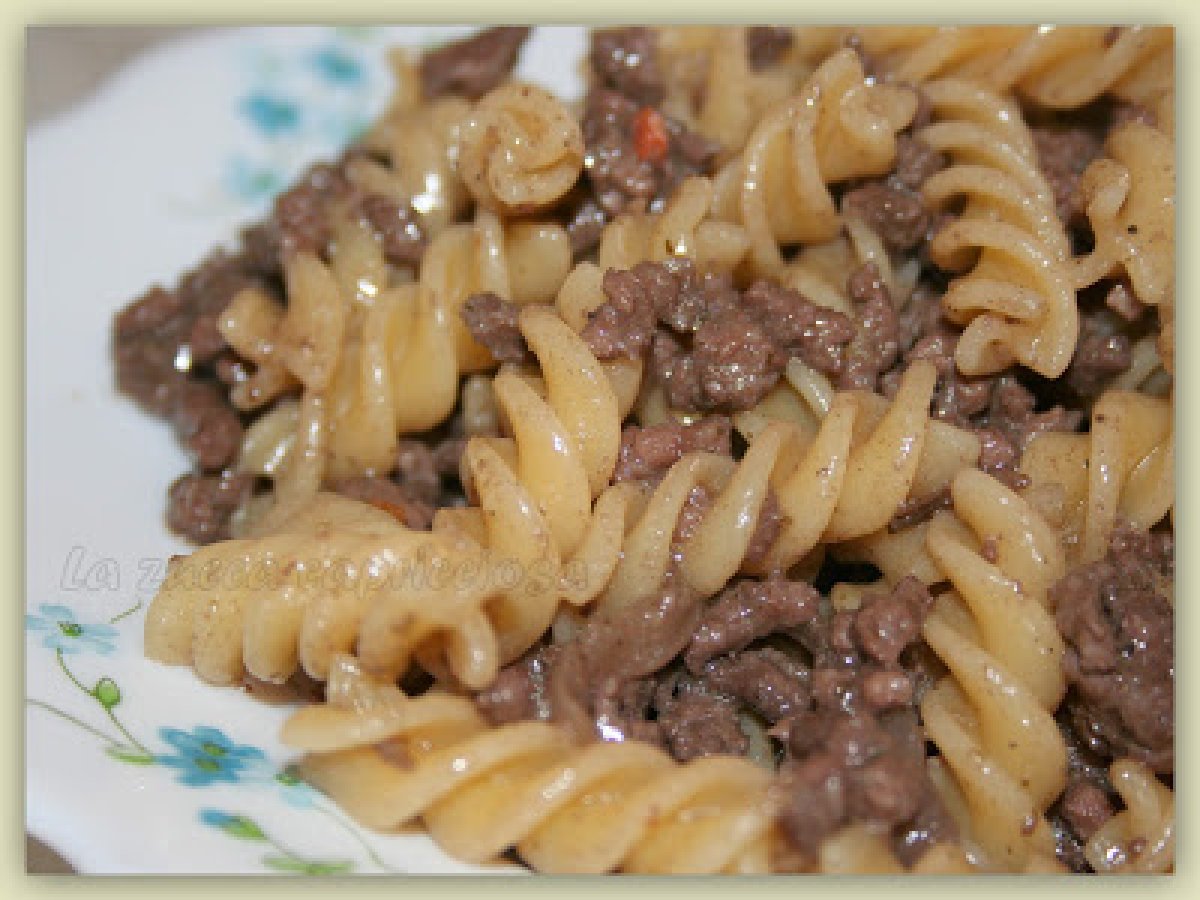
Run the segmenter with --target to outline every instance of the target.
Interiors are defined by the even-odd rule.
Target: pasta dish
[[[388,832],[417,823],[450,855],[473,862],[510,857],[539,872],[752,873],[1172,872],[1174,868],[1174,31],[1144,26],[792,27],[608,27],[591,32],[586,95],[578,101],[512,74],[531,29],[500,26],[422,53],[395,50],[390,107],[338,158],[312,166],[231,249],[215,251],[170,287],[154,286],[115,317],[112,340],[118,389],[170,424],[195,463],[168,489],[166,522],[197,549],[174,559],[146,617],[145,654],[216,685],[286,685],[298,703],[283,729],[303,777],[366,826]]]

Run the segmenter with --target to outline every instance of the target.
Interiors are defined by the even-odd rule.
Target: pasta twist
[[[1094,404],[1090,434],[1043,433],[1034,438],[1021,458],[1020,469],[1031,481],[1025,493],[1062,532],[1073,561],[1090,562],[1105,556],[1114,527],[1122,520],[1141,530],[1153,527],[1174,508],[1174,453],[1172,402],[1134,392],[1112,390],[1104,393]]]
[[[948,514],[935,519],[928,532],[928,550],[958,593],[939,596],[922,630],[926,641],[951,672],[925,694],[920,707],[926,731],[962,790],[969,813],[969,833],[986,868],[1020,871],[1038,858],[1053,858],[1056,842],[1043,813],[1066,786],[1066,747],[1052,715],[1066,691],[1061,662],[1064,647],[1047,600],[1047,589],[1066,572],[1065,561],[1054,532],[1028,503],[990,476],[966,469],[951,482],[956,519]],[[990,545],[986,557],[975,541]]]
[[[1103,26],[887,26],[837,30],[823,35],[825,48],[852,33],[867,53],[871,54],[882,74],[894,81],[916,85],[944,77],[972,78],[999,92],[1015,91],[1031,102],[1053,109],[1074,109],[1085,105],[1108,93],[1136,102],[1156,103],[1166,91],[1173,91],[1173,28],[1156,26],[1130,26],[1116,30]]]
[[[683,180],[660,212],[624,212],[605,227],[598,253],[598,262],[601,269],[629,269],[643,260],[660,261],[680,256],[692,259],[700,268],[732,271],[747,253],[750,244],[742,226],[715,218],[710,211],[713,195],[713,183],[705,177],[695,176]]]
[[[935,208],[962,196],[967,200],[963,213],[938,232],[929,249],[937,265],[951,271],[971,270],[953,281],[942,299],[948,318],[965,326],[956,350],[957,367],[969,377],[994,373],[1016,361],[1047,377],[1057,377],[1065,370],[1074,351],[1079,327],[1073,280],[1067,264],[1071,248],[1055,210],[1054,195],[1039,170],[1033,140],[1016,106],[984,88],[965,81],[940,81],[924,86],[936,121],[918,132],[919,139],[952,158],[952,165],[930,177],[922,188],[926,201]]]
[[[528,865],[542,872],[747,873],[768,871],[773,817],[767,796],[770,774],[741,757],[709,757],[680,766],[659,749],[635,742],[578,744],[566,730],[545,722],[522,722],[491,729],[468,699],[434,692],[410,699],[393,685],[371,681],[353,659],[342,657],[335,662],[327,689],[328,703],[299,710],[284,724],[283,741],[306,752],[300,763],[301,774],[367,827],[391,831],[419,818],[437,843],[455,857],[472,862],[486,862],[512,847]]]
[[[298,383],[311,390],[323,390],[330,382],[336,365],[346,324],[348,310],[337,281],[329,269],[314,253],[305,251],[288,255],[283,264],[287,304],[286,308],[258,288],[246,288],[236,294],[220,318],[218,327],[227,343],[245,359],[255,366],[255,371],[245,380],[233,386],[230,392],[231,402],[241,410],[258,409]]]
[[[783,266],[781,245],[827,241],[838,235],[841,223],[828,185],[851,178],[884,174],[894,161],[896,133],[908,125],[916,111],[916,95],[910,89],[867,81],[854,51],[844,50],[830,56],[806,81],[803,90],[790,100],[769,110],[752,130],[741,154],[725,165],[717,177],[714,211],[718,219],[742,224],[750,240],[750,261],[758,274],[774,274]]]
[[[472,196],[482,205],[511,214],[522,214],[546,207],[562,197],[576,182],[583,167],[584,143],[580,125],[558,98],[544,89],[530,84],[508,82],[494,89],[478,101],[462,125],[458,150],[460,172]]]
[[[258,292],[242,292],[225,317],[238,323],[241,332],[226,329],[260,366],[248,383],[259,396],[267,392],[255,379],[275,378],[272,384],[290,383],[272,374],[281,368],[290,319],[303,316],[303,327],[293,326],[297,342],[311,345],[324,366],[319,381],[308,378],[309,389],[322,392],[321,449],[312,465],[318,470],[305,499],[310,499],[322,478],[389,472],[394,465],[400,436],[433,428],[449,416],[458,402],[460,374],[493,368],[495,363],[487,349],[475,341],[459,313],[469,294],[488,290],[520,303],[549,302],[570,268],[570,247],[565,231],[557,224],[528,221],[505,225],[494,214],[480,210],[474,223],[449,226],[428,247],[417,282],[392,283],[375,242],[352,250],[353,226],[343,225],[346,234],[328,268],[314,258],[305,262],[315,287],[297,296],[285,315]],[[278,479],[286,477],[290,447],[296,444],[296,406],[285,402],[257,421],[248,432],[242,452],[242,470]]]
[[[441,97],[424,104],[398,90],[394,106],[363,136],[362,145],[383,162],[363,155],[348,162],[347,174],[350,181],[373,193],[387,197],[404,207],[412,207],[426,235],[435,236],[467,212],[471,196],[459,173],[458,144],[462,124],[470,112],[470,103],[459,97]],[[399,85],[411,87],[419,82],[419,75],[413,73]]]
[[[640,509],[625,536],[622,557],[601,601],[621,606],[648,595],[660,585],[674,563],[689,585],[705,597],[716,592],[741,568],[769,489],[774,493],[783,524],[775,541],[756,566],[763,571],[787,570],[821,544],[841,542],[880,532],[906,498],[939,492],[954,471],[972,464],[980,449],[975,436],[929,420],[927,410],[937,376],[931,364],[922,362],[909,367],[892,402],[866,392],[834,392],[822,378],[793,360],[789,372],[803,400],[775,395],[754,411],[740,415],[735,421],[750,445],[740,462],[708,454],[690,454],[676,463]],[[703,485],[714,498],[703,519],[675,551],[671,545],[675,525],[692,490]]]
[[[372,599],[396,585],[421,589],[431,573],[464,548],[450,546],[445,538],[406,529],[385,511],[337,495],[321,493],[295,514],[274,524],[270,536],[214,543],[170,562],[168,576],[149,607],[145,627],[146,656],[165,663],[192,665],[201,678],[215,684],[236,684],[247,672],[262,681],[283,683],[301,667],[314,678],[326,679],[333,653],[355,648]],[[423,611],[425,628],[449,611],[430,606]],[[400,571],[395,568],[401,560],[412,560],[429,570]],[[440,622],[468,633],[476,626],[459,619]]]
[[[275,517],[267,536],[213,544],[175,562],[147,617],[146,653],[165,662],[192,663],[202,677],[220,684],[238,680],[245,669],[262,680],[285,681],[301,664],[312,677],[324,679],[332,651],[354,651],[371,672],[398,678],[414,655],[436,673],[478,689],[491,681],[499,667],[520,655],[547,630],[562,598],[584,604],[599,590],[618,557],[625,489],[610,489],[592,509],[592,500],[609,484],[620,441],[616,401],[604,372],[581,339],[549,309],[533,305],[521,311],[521,329],[540,364],[545,395],[514,369],[502,370],[493,383],[497,404],[512,425],[513,439],[472,439],[466,450],[466,466],[481,505],[473,510],[441,510],[432,533],[410,531],[379,510],[334,495],[320,494],[288,518]]]
[[[1085,856],[1095,872],[1103,874],[1128,873],[1148,874],[1173,872],[1175,861],[1174,810],[1174,792],[1156,778],[1144,764],[1130,759],[1117,759],[1109,769],[1109,778],[1126,806],[1100,827],[1086,843]]]
[[[1175,282],[1175,141],[1158,129],[1133,121],[1112,131],[1105,144],[1105,154],[1086,169],[1078,188],[1096,241],[1092,252],[1073,261],[1076,286],[1082,288],[1108,277],[1126,274],[1138,301],[1158,308],[1160,319],[1159,353],[1169,372],[1173,369]]]

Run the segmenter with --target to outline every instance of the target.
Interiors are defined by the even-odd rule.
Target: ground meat
[[[767,281],[757,281],[744,292],[739,292],[728,277],[697,272],[689,260],[683,259],[666,262],[641,262],[628,271],[608,271],[602,283],[608,300],[593,312],[583,335],[600,359],[622,355],[636,358],[649,344],[652,372],[665,389],[670,406],[678,409],[711,412],[729,412],[751,408],[777,383],[789,357],[796,356],[823,373],[841,371],[844,347],[855,334],[848,319],[839,313],[819,307],[797,292]],[[872,335],[878,331],[876,314],[871,312],[867,330]]]
[[[905,709],[875,717],[850,715],[835,711],[812,711],[794,719],[789,733],[788,750],[790,758],[783,766],[775,788],[782,805],[780,820],[785,837],[804,854],[813,858],[826,837],[854,821],[890,833],[893,848],[903,863],[911,863],[930,845],[956,836],[952,821],[941,805],[927,774],[923,737],[915,712]]]
[[[809,670],[779,650],[767,647],[755,650],[736,651],[717,658],[706,664],[698,677],[705,690],[732,698],[752,710],[771,724],[801,713],[810,707],[811,698]]]
[[[344,167],[347,156],[342,162],[335,164],[320,163],[307,170],[298,183],[278,196],[274,204],[271,222],[278,232],[281,258],[291,252],[311,252],[325,256],[331,235],[329,209],[332,202],[350,191]]]
[[[199,468],[207,472],[217,471],[232,463],[241,445],[243,427],[238,413],[231,407],[222,391],[214,383],[189,380],[181,381],[173,393],[169,417],[183,443],[192,453]]]
[[[758,280],[749,287],[742,296],[742,301],[769,329],[771,334],[788,356],[795,356],[816,371],[829,375],[837,375],[844,370],[846,348],[856,334],[853,323],[843,314],[815,304],[798,292],[765,280]]]
[[[746,50],[747,60],[752,70],[761,71],[773,65],[790,49],[794,41],[791,29],[785,27],[763,26],[754,26],[746,29]]]
[[[889,593],[870,593],[864,596],[854,621],[854,634],[857,643],[869,657],[881,663],[891,665],[897,663],[904,648],[919,639],[921,623],[932,602],[928,588],[914,577],[909,576],[900,580]]]
[[[685,665],[692,673],[699,674],[707,662],[720,655],[745,648],[755,640],[778,631],[814,621],[819,613],[821,596],[806,582],[771,579],[759,581],[746,579],[725,590],[707,609],[684,654]]]
[[[980,470],[996,478],[1009,487],[1015,490],[1027,486],[1028,478],[1017,471],[1020,460],[1020,453],[1013,439],[1000,429],[989,427],[976,428],[976,434],[980,441],[980,455],[977,463]]]
[[[635,26],[618,28],[596,29],[591,32],[590,63],[597,82],[639,103],[654,105],[661,101],[665,92],[664,83],[658,61],[656,32],[651,28]]]
[[[458,41],[424,54],[420,64],[422,91],[426,99],[452,94],[478,99],[501,83],[509,74],[516,63],[521,48],[531,32],[530,27],[493,27],[475,36]]]
[[[578,643],[591,683],[601,684],[608,679],[623,683],[646,677],[663,668],[689,643],[699,624],[701,609],[700,599],[689,589],[681,578],[668,576],[658,593],[610,615],[603,612],[592,618],[579,635]]]
[[[1061,221],[1070,225],[1084,212],[1078,202],[1077,189],[1080,177],[1089,164],[1101,153],[1103,140],[1093,129],[1074,126],[1068,127],[1046,125],[1032,127],[1032,132],[1041,170],[1054,194],[1057,212]]]
[[[1058,405],[1041,412],[1035,411],[1036,399],[1033,393],[1012,376],[1002,376],[996,380],[988,412],[981,420],[980,424],[998,429],[1022,452],[1037,434],[1052,431],[1076,431],[1083,419],[1083,413],[1079,410],[1070,410]]]
[[[748,740],[738,724],[736,704],[731,699],[694,689],[685,689],[672,699],[664,701],[658,710],[658,721],[670,752],[675,759],[684,762],[704,756],[719,754],[744,755],[748,746]]]
[[[1082,741],[1105,758],[1129,756],[1142,761],[1161,774],[1174,771],[1174,617],[1169,595],[1173,589],[1174,567],[1173,541],[1169,535],[1139,533],[1122,528],[1115,531],[1106,557],[1072,571],[1050,591],[1057,623],[1067,645],[1063,666],[1071,689],[1066,702],[1073,727]]]
[[[360,214],[379,235],[381,247],[386,258],[395,265],[415,266],[420,263],[426,243],[426,238],[414,210],[407,204],[402,205],[394,200],[379,194],[365,196],[359,203]]]
[[[887,246],[896,251],[905,252],[911,251],[926,235],[929,229],[930,218],[919,195],[907,189],[882,181],[875,181],[849,191],[843,196],[841,207],[844,213],[858,217],[880,236]]]
[[[416,498],[400,484],[390,478],[379,476],[352,476],[331,480],[325,487],[344,496],[372,505],[389,513],[410,529],[427,530],[431,527],[434,510],[430,504]]]
[[[438,470],[434,454],[434,449],[426,442],[414,439],[401,439],[399,443],[395,473],[395,477],[405,492],[414,500],[433,506],[438,505],[442,491],[441,474]]]
[[[1091,399],[1099,395],[1112,379],[1128,370],[1132,362],[1132,344],[1129,335],[1123,332],[1124,323],[1119,315],[1106,308],[1095,310],[1083,310],[1080,316],[1080,332],[1075,351],[1064,377],[1068,386],[1082,398]]]
[[[241,443],[242,423],[212,371],[211,363],[225,351],[225,344],[214,327],[215,319],[239,290],[256,283],[240,257],[218,252],[196,269],[183,276],[173,292],[156,286],[116,316],[114,321],[113,350],[117,387],[152,413],[168,419],[202,471],[217,472],[229,465]]]
[[[529,357],[529,350],[520,331],[518,322],[519,308],[491,291],[471,295],[464,303],[461,314],[473,337],[490,351],[494,359],[500,362],[525,362]]]
[[[901,133],[897,138],[896,153],[893,170],[888,179],[889,186],[918,193],[926,180],[931,176],[945,167],[948,161],[945,155],[907,133]],[[922,92],[918,91],[919,111],[917,116],[914,120],[913,127],[918,127],[922,106],[928,108],[928,102]]]
[[[707,416],[692,424],[685,424],[672,420],[648,427],[629,425],[623,428],[619,458],[613,477],[614,482],[641,480],[655,484],[683,455],[694,452],[706,452],[729,456],[731,452],[732,424],[725,416]]]
[[[1063,817],[1075,835],[1085,842],[1113,815],[1115,811],[1107,793],[1096,785],[1080,781],[1069,785],[1060,801]]]
[[[587,195],[568,203],[567,207],[569,211],[566,217],[565,224],[574,258],[578,259],[599,246],[608,217],[592,196]]]
[[[775,493],[768,487],[755,528],[748,543],[744,556],[743,565],[747,571],[758,571],[771,549],[776,543],[785,523],[785,518]]]
[[[590,91],[585,101],[582,128],[585,145],[585,172],[595,205],[609,218],[628,210],[656,209],[670,196],[676,186],[687,176],[708,173],[718,149],[717,145],[668,116],[618,91],[599,88]],[[639,153],[639,123],[647,117],[659,117],[667,139],[665,150],[644,156]]]
[[[890,369],[900,356],[900,340],[898,320],[889,292],[874,263],[866,263],[855,270],[848,279],[848,291],[856,306],[855,335],[845,347],[844,355],[845,361],[837,385],[842,389],[875,390],[880,374]]]
[[[183,474],[169,487],[166,517],[168,527],[174,532],[200,545],[230,538],[229,525],[234,514],[249,498],[253,489],[253,478],[228,472],[216,475]]]
[[[679,377],[673,380],[666,379],[672,405],[687,409],[748,409],[757,404],[778,381],[786,364],[765,323],[746,313],[733,313],[704,322],[693,335],[691,357],[693,378]]]
[[[474,696],[476,704],[492,724],[501,725],[539,718],[538,694],[541,690],[535,672],[541,667],[541,659],[534,654],[529,654],[501,669],[491,684]]]
[[[1071,871],[1079,873],[1093,871],[1085,856],[1085,843],[1105,815],[1106,805],[1110,816],[1116,807],[1117,796],[1108,778],[1107,761],[1086,745],[1072,727],[1070,710],[1061,706],[1055,719],[1067,749],[1068,770],[1067,785],[1063,793],[1046,813],[1055,835],[1057,856]]]
[[[659,271],[653,264],[640,263],[631,270],[610,269],[603,274],[602,289],[608,299],[590,314],[581,335],[598,358],[604,360],[617,357],[638,358],[644,355],[653,338],[655,327],[655,289],[661,290]]]

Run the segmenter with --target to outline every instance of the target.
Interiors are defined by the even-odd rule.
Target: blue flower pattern
[[[261,92],[254,92],[244,99],[240,105],[240,111],[264,134],[269,137],[278,137],[295,131],[301,122],[301,112],[299,106],[293,101],[287,98],[271,95]]]
[[[64,654],[74,654],[89,651],[105,655],[111,654],[115,648],[114,641],[118,635],[117,629],[110,625],[102,623],[84,624],[78,621],[78,617],[73,610],[63,605],[41,604],[39,608],[41,615],[26,614],[26,629],[32,632],[46,634],[42,642],[44,646]]]
[[[176,780],[191,787],[205,786],[217,782],[237,783],[243,780],[261,780],[269,764],[263,751],[253,746],[236,744],[218,729],[207,726],[197,726],[190,733],[174,728],[160,728],[160,736],[178,752],[173,755],[161,755],[155,758],[160,764],[180,770]]]
[[[306,155],[330,156],[362,134],[374,113],[364,99],[386,91],[385,79],[377,78],[365,59],[365,51],[374,51],[374,29],[343,29],[331,29],[316,46],[292,55],[263,51],[247,61],[252,85],[238,103],[239,116],[250,128],[255,145],[231,156],[221,179],[221,189],[239,201],[259,205],[270,200],[299,174],[298,159]]]

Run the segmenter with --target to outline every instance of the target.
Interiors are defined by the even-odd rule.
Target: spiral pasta
[[[1108,92],[1123,98],[1152,102],[1172,87],[1173,29],[1154,25],[1111,28],[1104,26],[1033,26],[869,26],[851,29],[834,29],[808,37],[809,53],[826,50],[852,35],[888,78],[900,83],[919,84],[945,77],[972,78],[999,92],[1016,91],[1030,101],[1052,109],[1080,108]]]
[[[575,184],[583,165],[583,139],[579,124],[558,99],[543,88],[528,84],[508,83],[492,90],[478,102],[462,126],[458,150],[460,171],[471,194],[480,204],[512,213],[527,213],[550,204],[564,195]]]
[[[1158,308],[1161,327],[1158,350],[1169,372],[1173,367],[1175,283],[1175,150],[1173,141],[1159,129],[1133,121],[1113,131],[1106,140],[1104,156],[1090,164],[1080,183],[1080,195],[1094,235],[1095,247],[1089,254],[1072,260],[1076,284],[1083,288],[1109,276],[1126,275],[1139,302]]]
[[[1144,530],[1154,526],[1174,508],[1174,449],[1172,402],[1139,393],[1113,390],[1103,394],[1094,406],[1090,434],[1046,433],[1035,437],[1022,457],[1019,469],[1031,480],[1026,494],[1062,531],[1073,560],[1092,561],[1103,557],[1115,526],[1122,520]]]
[[[511,846],[535,869],[546,872],[766,872],[772,817],[767,802],[768,773],[744,760],[714,757],[680,767],[658,749],[632,742],[577,745],[562,728],[536,721],[490,729],[468,700],[434,693],[408,699],[395,686],[370,682],[352,659],[342,657],[331,672],[327,704],[299,710],[284,726],[284,742],[308,752],[300,766],[305,778],[336,799],[352,816],[370,827],[388,831],[420,817],[434,840],[455,856],[470,861],[488,861]],[[403,757],[403,766],[388,760]]]
[[[1058,377],[1066,368],[1073,353],[1079,329],[1073,282],[1066,264],[1070,245],[1055,212],[1053,195],[1038,169],[1032,138],[1015,107],[983,88],[961,80],[930,83],[923,88],[932,106],[935,122],[918,132],[919,140],[949,155],[955,164],[929,178],[922,189],[927,202],[938,207],[961,195],[968,200],[963,213],[937,233],[929,249],[934,260],[949,271],[971,270],[953,281],[942,300],[948,317],[966,326],[955,350],[958,367],[966,376],[991,374],[1016,361],[1048,377]]]
[[[400,80],[393,107],[370,128],[363,139],[364,147],[383,158],[383,162],[369,157],[359,157],[348,163],[347,174],[352,182],[413,209],[426,234],[434,236],[459,219],[467,209],[471,195],[460,174],[457,160],[459,135],[471,109],[469,103],[460,97],[441,97],[422,105],[403,87],[414,84],[415,74]]]
[[[312,677],[325,678],[329,652],[353,649],[372,672],[401,675],[415,651],[426,665],[475,688],[486,684],[500,666],[522,653],[546,630],[564,595],[581,604],[596,593],[617,560],[624,490],[611,489],[592,511],[592,501],[610,481],[620,437],[616,401],[603,370],[576,334],[546,308],[531,305],[522,312],[522,332],[539,360],[546,398],[514,370],[501,371],[494,384],[497,404],[513,425],[513,439],[473,439],[466,449],[466,465],[481,506],[472,510],[443,510],[432,534],[412,531],[363,504],[320,493],[288,520],[273,519],[267,535],[213,545],[173,564],[170,581],[157,595],[147,619],[146,652],[162,661],[193,664],[201,676],[219,684],[240,679],[244,667],[261,680],[284,681],[301,663]],[[572,582],[563,577],[568,562],[581,574]],[[212,570],[220,577],[213,598]]]
[[[750,245],[744,229],[733,223],[719,220],[710,214],[714,186],[708,178],[693,176],[683,181],[660,212],[625,212],[607,226],[602,236],[597,262],[601,269],[627,269],[644,260],[659,261],[679,257],[690,258],[702,269],[732,271],[746,255]]]
[[[749,237],[751,262],[759,274],[776,273],[782,266],[781,245],[828,241],[838,234],[841,224],[828,185],[854,177],[886,173],[895,155],[895,134],[909,124],[916,110],[916,97],[909,89],[867,82],[856,54],[847,49],[831,55],[810,77],[798,95],[768,111],[749,134],[742,153],[730,161],[717,176],[714,208],[717,218],[742,224]]]
[[[1159,781],[1143,763],[1127,759],[1119,759],[1110,767],[1109,776],[1125,807],[1100,827],[1087,843],[1085,851],[1089,862],[1097,873],[1163,873],[1175,871],[1175,840],[1174,829],[1175,807],[1173,791]]]
[[[931,526],[928,536],[929,551],[958,593],[941,597],[924,625],[924,638],[950,670],[950,675],[927,692],[921,705],[926,731],[961,787],[970,813],[970,833],[988,867],[1019,871],[1037,857],[1054,857],[1054,837],[1043,813],[1066,784],[1066,748],[1052,715],[1066,689],[1060,662],[1064,648],[1046,599],[1047,588],[1065,573],[1065,562],[1053,531],[1026,502],[988,475],[966,469],[951,484],[957,520],[940,519]],[[989,562],[972,544],[972,537],[991,542],[996,562]]]

